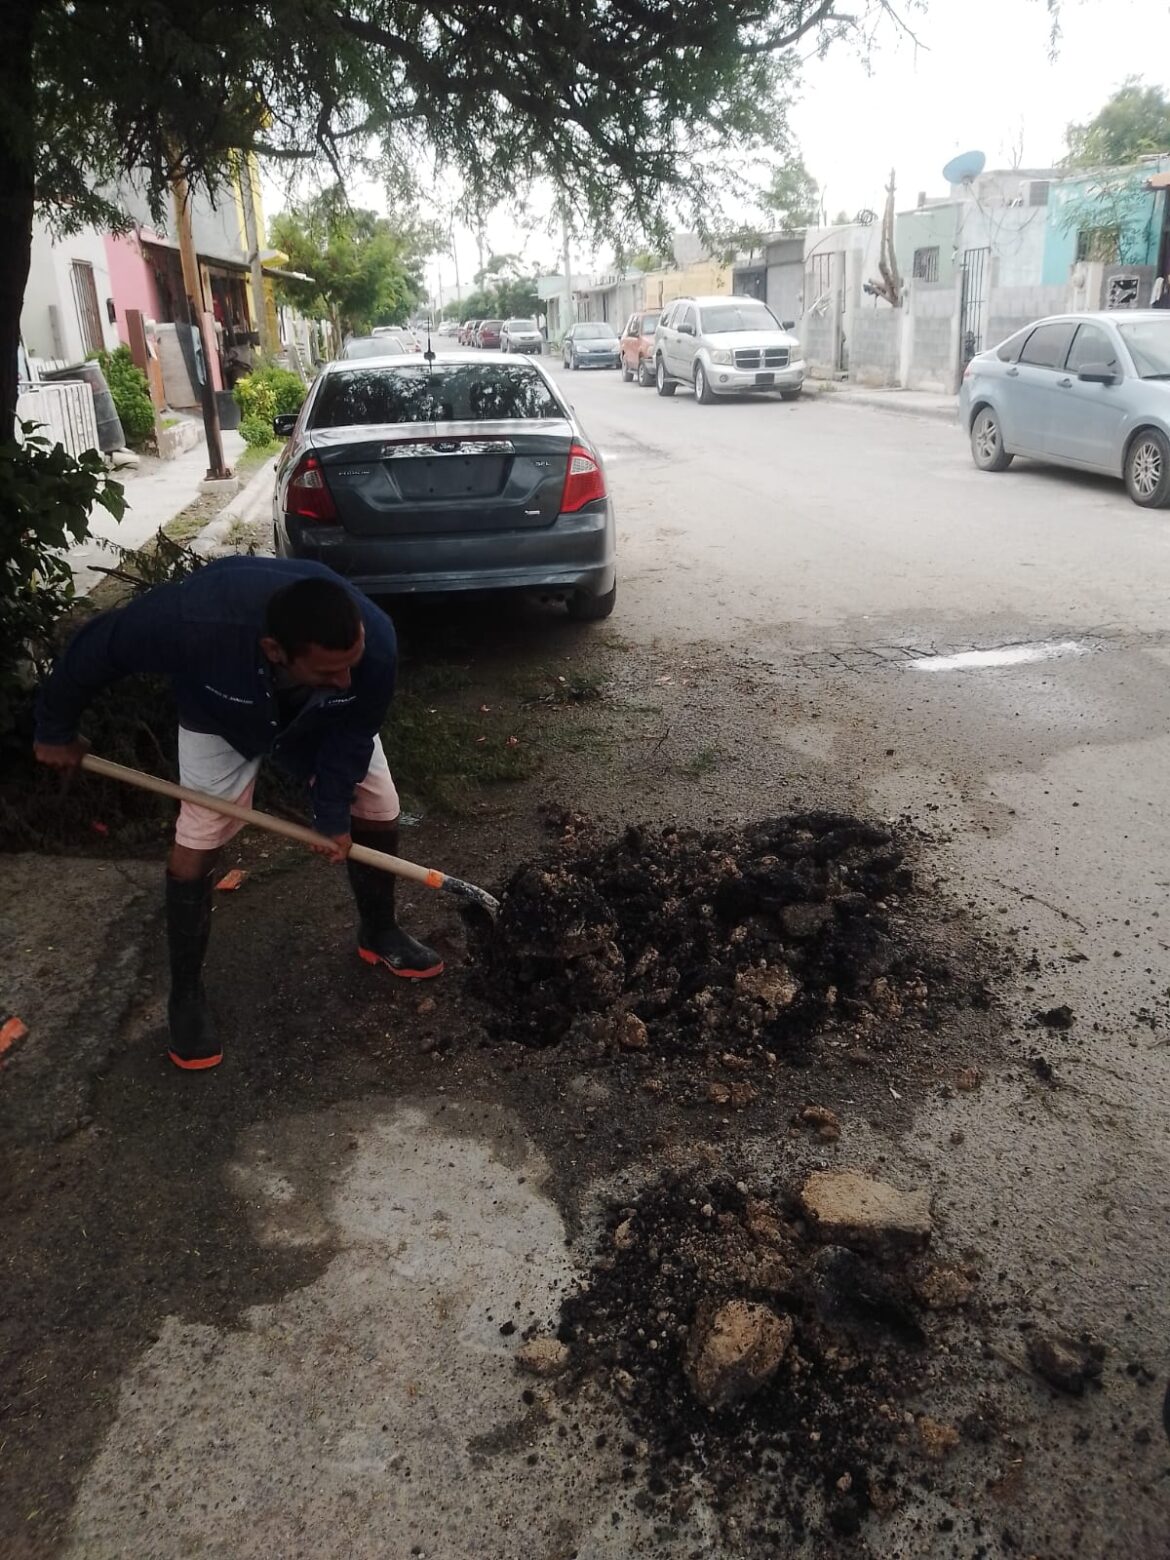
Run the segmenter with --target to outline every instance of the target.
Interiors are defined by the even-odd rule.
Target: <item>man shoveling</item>
[[[54,767],[75,768],[88,750],[78,728],[87,705],[103,686],[132,673],[168,675],[178,704],[180,777],[183,785],[248,806],[263,756],[308,782],[315,829],[334,843],[328,859],[343,861],[354,843],[397,854],[400,804],[379,736],[394,689],[398,647],[392,622],[375,604],[320,564],[272,559],[230,558],[208,565],[178,584],[157,587],[86,625],[71,641],[41,691],[35,736],[36,758]],[[169,1005],[170,1059],[184,1070],[214,1067],[222,1058],[203,987],[202,970],[210,929],[212,882],[218,851],[243,825],[216,812],[183,802],[167,864],[166,912],[171,981]],[[358,950],[362,959],[411,980],[438,976],[444,967],[438,954],[397,927],[394,877],[351,861],[346,864],[358,911]]]

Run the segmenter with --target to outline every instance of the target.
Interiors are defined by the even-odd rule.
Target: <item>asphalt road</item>
[[[1000,992],[1019,1065],[992,1063],[974,1093],[924,1092],[892,1124],[873,1107],[850,1112],[841,1159],[929,1189],[948,1250],[971,1254],[1011,1328],[1022,1311],[1108,1345],[1104,1392],[1065,1400],[1004,1363],[1014,1411],[991,1445],[974,1444],[951,1493],[922,1529],[874,1522],[856,1554],[934,1560],[944,1554],[1136,1557],[1163,1553],[1170,1516],[1158,1398],[1170,1368],[1168,1011],[1166,597],[1170,517],[1137,511],[1116,484],[1021,467],[996,478],[974,471],[957,428],[846,405],[846,398],[704,406],[622,384],[617,373],[566,374],[554,369],[606,458],[619,519],[619,605],[611,623],[590,628],[490,612],[468,633],[469,659],[497,680],[604,646],[606,672],[662,706],[707,765],[654,768],[633,738],[543,778],[557,799],[610,818],[758,817],[795,799],[913,820],[941,900],[1021,956],[1018,976]],[[431,1560],[609,1560],[702,1553],[740,1560],[697,1505],[688,1528],[657,1530],[618,1496],[620,1426],[606,1397],[518,1393],[511,1316],[547,1318],[573,1275],[553,1173],[588,1182],[575,1157],[591,1118],[628,1116],[632,1105],[577,1063],[544,1127],[525,1107],[547,1052],[515,1075],[457,1035],[449,1063],[418,1046],[415,996],[371,996],[336,955],[348,913],[341,884],[258,856],[253,887],[218,910],[212,984],[233,999],[232,1060],[195,1093],[154,1062],[162,1020],[162,950],[143,932],[142,976],[123,936],[86,965],[84,929],[114,903],[110,872],[83,892],[73,868],[55,879],[45,939],[77,948],[81,989],[123,981],[134,1002],[92,1099],[85,1126],[22,1164],[16,1320],[27,1311],[25,1434],[36,1432],[35,1457],[14,1465],[9,1548],[40,1555],[431,1556]],[[424,825],[425,845],[485,879],[539,846],[535,790],[467,823]],[[31,857],[12,887],[10,944],[34,938],[22,902],[46,869]],[[1035,1028],[1031,1014],[1064,1003],[1075,1015],[1067,1033]],[[791,1152],[772,1122],[754,1140],[765,1155]],[[127,925],[146,889],[136,878],[123,889]],[[82,1319],[43,1329],[68,1302]]]

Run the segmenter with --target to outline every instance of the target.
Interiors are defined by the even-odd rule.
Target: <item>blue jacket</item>
[[[104,686],[128,674],[162,674],[171,679],[183,728],[220,735],[245,758],[271,753],[280,739],[279,760],[295,772],[316,780],[312,788],[314,822],[319,831],[333,836],[347,832],[353,790],[367,772],[374,742],[394,692],[397,658],[396,635],[389,616],[349,585],[365,625],[365,650],[348,690],[321,689],[286,734],[280,734],[272,668],[260,647],[268,601],[279,588],[299,578],[321,576],[347,584],[325,566],[305,561],[236,557],[213,562],[178,584],[155,587],[121,608],[99,615],[75,635],[40,691],[35,738],[56,745],[74,740],[85,707]]]

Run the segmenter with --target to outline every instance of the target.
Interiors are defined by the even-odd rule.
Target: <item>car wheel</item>
[[[628,383],[635,377],[624,356],[620,361],[622,381]]]
[[[673,397],[678,386],[667,378],[663,360],[659,358],[656,365],[655,376],[656,389],[659,396],[666,397]]]
[[[710,385],[707,375],[701,363],[696,363],[694,381],[695,396],[697,401],[704,405],[710,405],[714,403],[716,396]]]
[[[597,595],[582,591],[575,592],[568,598],[567,607],[570,619],[580,622],[592,622],[604,620],[612,614],[615,606],[617,588],[616,581],[609,592],[602,595]]]
[[[1130,497],[1139,506],[1147,508],[1160,508],[1170,506],[1170,442],[1160,430],[1148,428],[1139,432],[1131,442],[1125,459],[1125,482]]]
[[[572,353],[570,357],[569,366],[572,371],[579,371],[580,366],[578,358],[576,354]]]
[[[783,390],[779,393],[783,401],[795,401],[801,397],[802,391],[800,387],[792,389]]]
[[[973,459],[979,469],[989,472],[1005,471],[1014,458],[1004,447],[998,415],[991,407],[985,406],[980,410],[972,424],[970,438]]]
[[[637,380],[640,387],[645,388],[650,388],[653,383],[653,376],[648,361],[643,357],[639,362],[637,373]]]

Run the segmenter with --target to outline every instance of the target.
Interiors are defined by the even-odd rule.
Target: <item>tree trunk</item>
[[[35,143],[32,49],[33,4],[0,5],[0,87],[10,119],[29,127],[17,147],[0,138],[0,441],[12,436],[17,396],[17,364],[21,314],[30,265],[35,188],[32,148]]]

